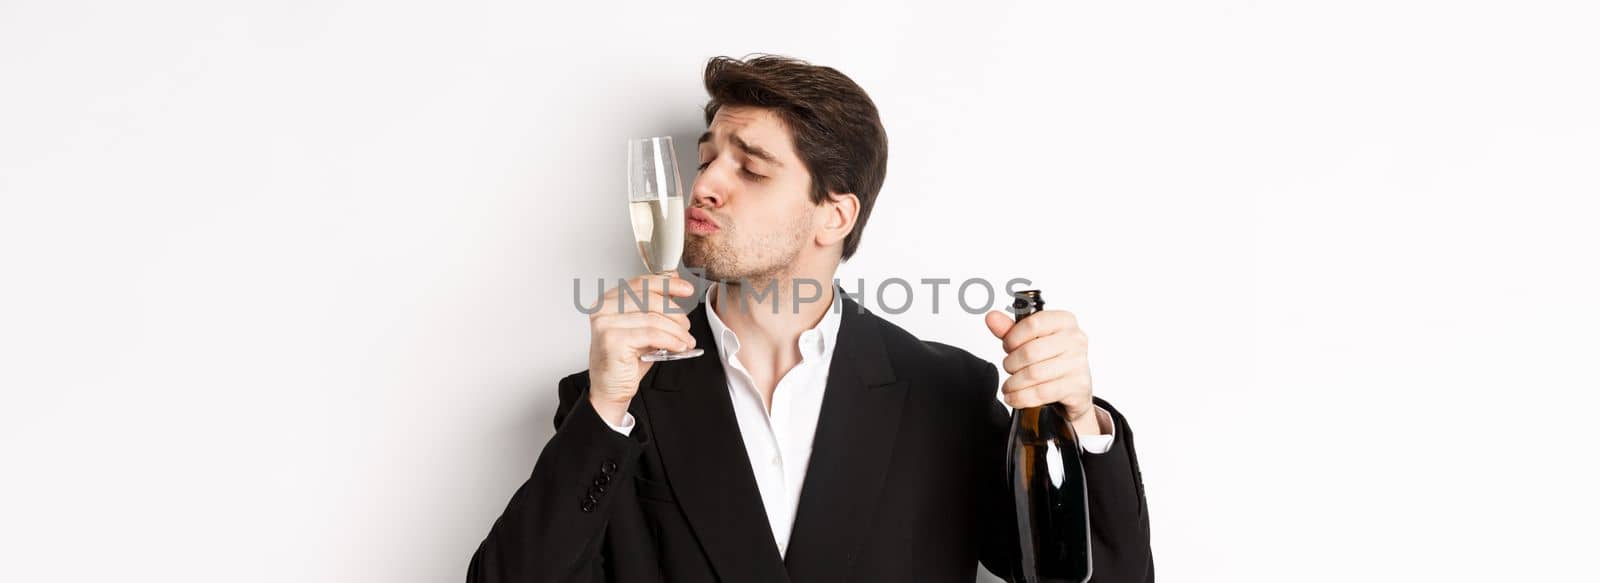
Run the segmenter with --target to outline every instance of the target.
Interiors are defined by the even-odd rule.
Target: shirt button
[[[771,465],[776,466],[780,464],[780,457],[777,455],[773,455],[770,460]]]

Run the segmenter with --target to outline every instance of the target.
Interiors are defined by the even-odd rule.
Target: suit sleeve
[[[1093,561],[1093,583],[1142,583],[1154,581],[1153,555],[1151,547],[1148,508],[1134,444],[1134,435],[1125,417],[1106,401],[1095,397],[1095,402],[1112,416],[1117,437],[1108,452],[1081,456],[1088,490]]]
[[[1145,583],[1154,581],[1148,512],[1134,446],[1134,436],[1125,418],[1106,401],[1096,398],[1094,403],[1107,410],[1113,419],[1116,438],[1106,453],[1081,455],[1088,491],[1093,562],[1092,581],[1096,583]],[[985,362],[982,366],[981,386],[986,387],[978,466],[985,475],[980,477],[980,522],[985,530],[979,558],[989,572],[1012,581],[1019,567],[1019,536],[1005,473],[1005,454],[1010,425],[1010,415],[993,393],[998,384],[998,373],[994,366]]]
[[[647,439],[642,433],[626,436],[610,428],[589,403],[587,371],[563,378],[558,385],[559,403],[555,416],[556,433],[542,449],[529,479],[517,490],[470,561],[467,583],[597,582],[606,580],[607,523],[613,515],[628,512],[630,484]]]

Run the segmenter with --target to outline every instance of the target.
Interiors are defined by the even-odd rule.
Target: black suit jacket
[[[1009,416],[995,396],[999,378],[995,366],[960,349],[918,339],[846,298],[809,464],[786,558],[777,551],[740,434],[702,304],[690,313],[691,331],[708,355],[653,365],[629,407],[637,425],[628,437],[609,429],[589,403],[587,371],[560,380],[556,432],[539,456],[530,478],[516,492],[470,561],[468,583],[598,582],[973,582],[978,563],[1007,579],[1017,563],[1018,536],[1004,470]],[[1109,453],[1083,456],[1091,502],[1095,582],[1153,582],[1148,518],[1131,430],[1121,414],[1098,398],[1114,419],[1116,437]]]

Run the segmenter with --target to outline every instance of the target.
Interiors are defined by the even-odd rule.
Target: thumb
[[[1003,339],[1006,333],[1011,329],[1015,322],[1003,312],[996,310],[990,310],[985,317],[985,322],[991,333],[998,339]]]

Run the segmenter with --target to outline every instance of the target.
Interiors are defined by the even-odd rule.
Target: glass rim
[[[628,143],[640,143],[658,140],[664,140],[670,142],[674,139],[669,135],[663,135],[661,136],[638,137],[628,138]]]

